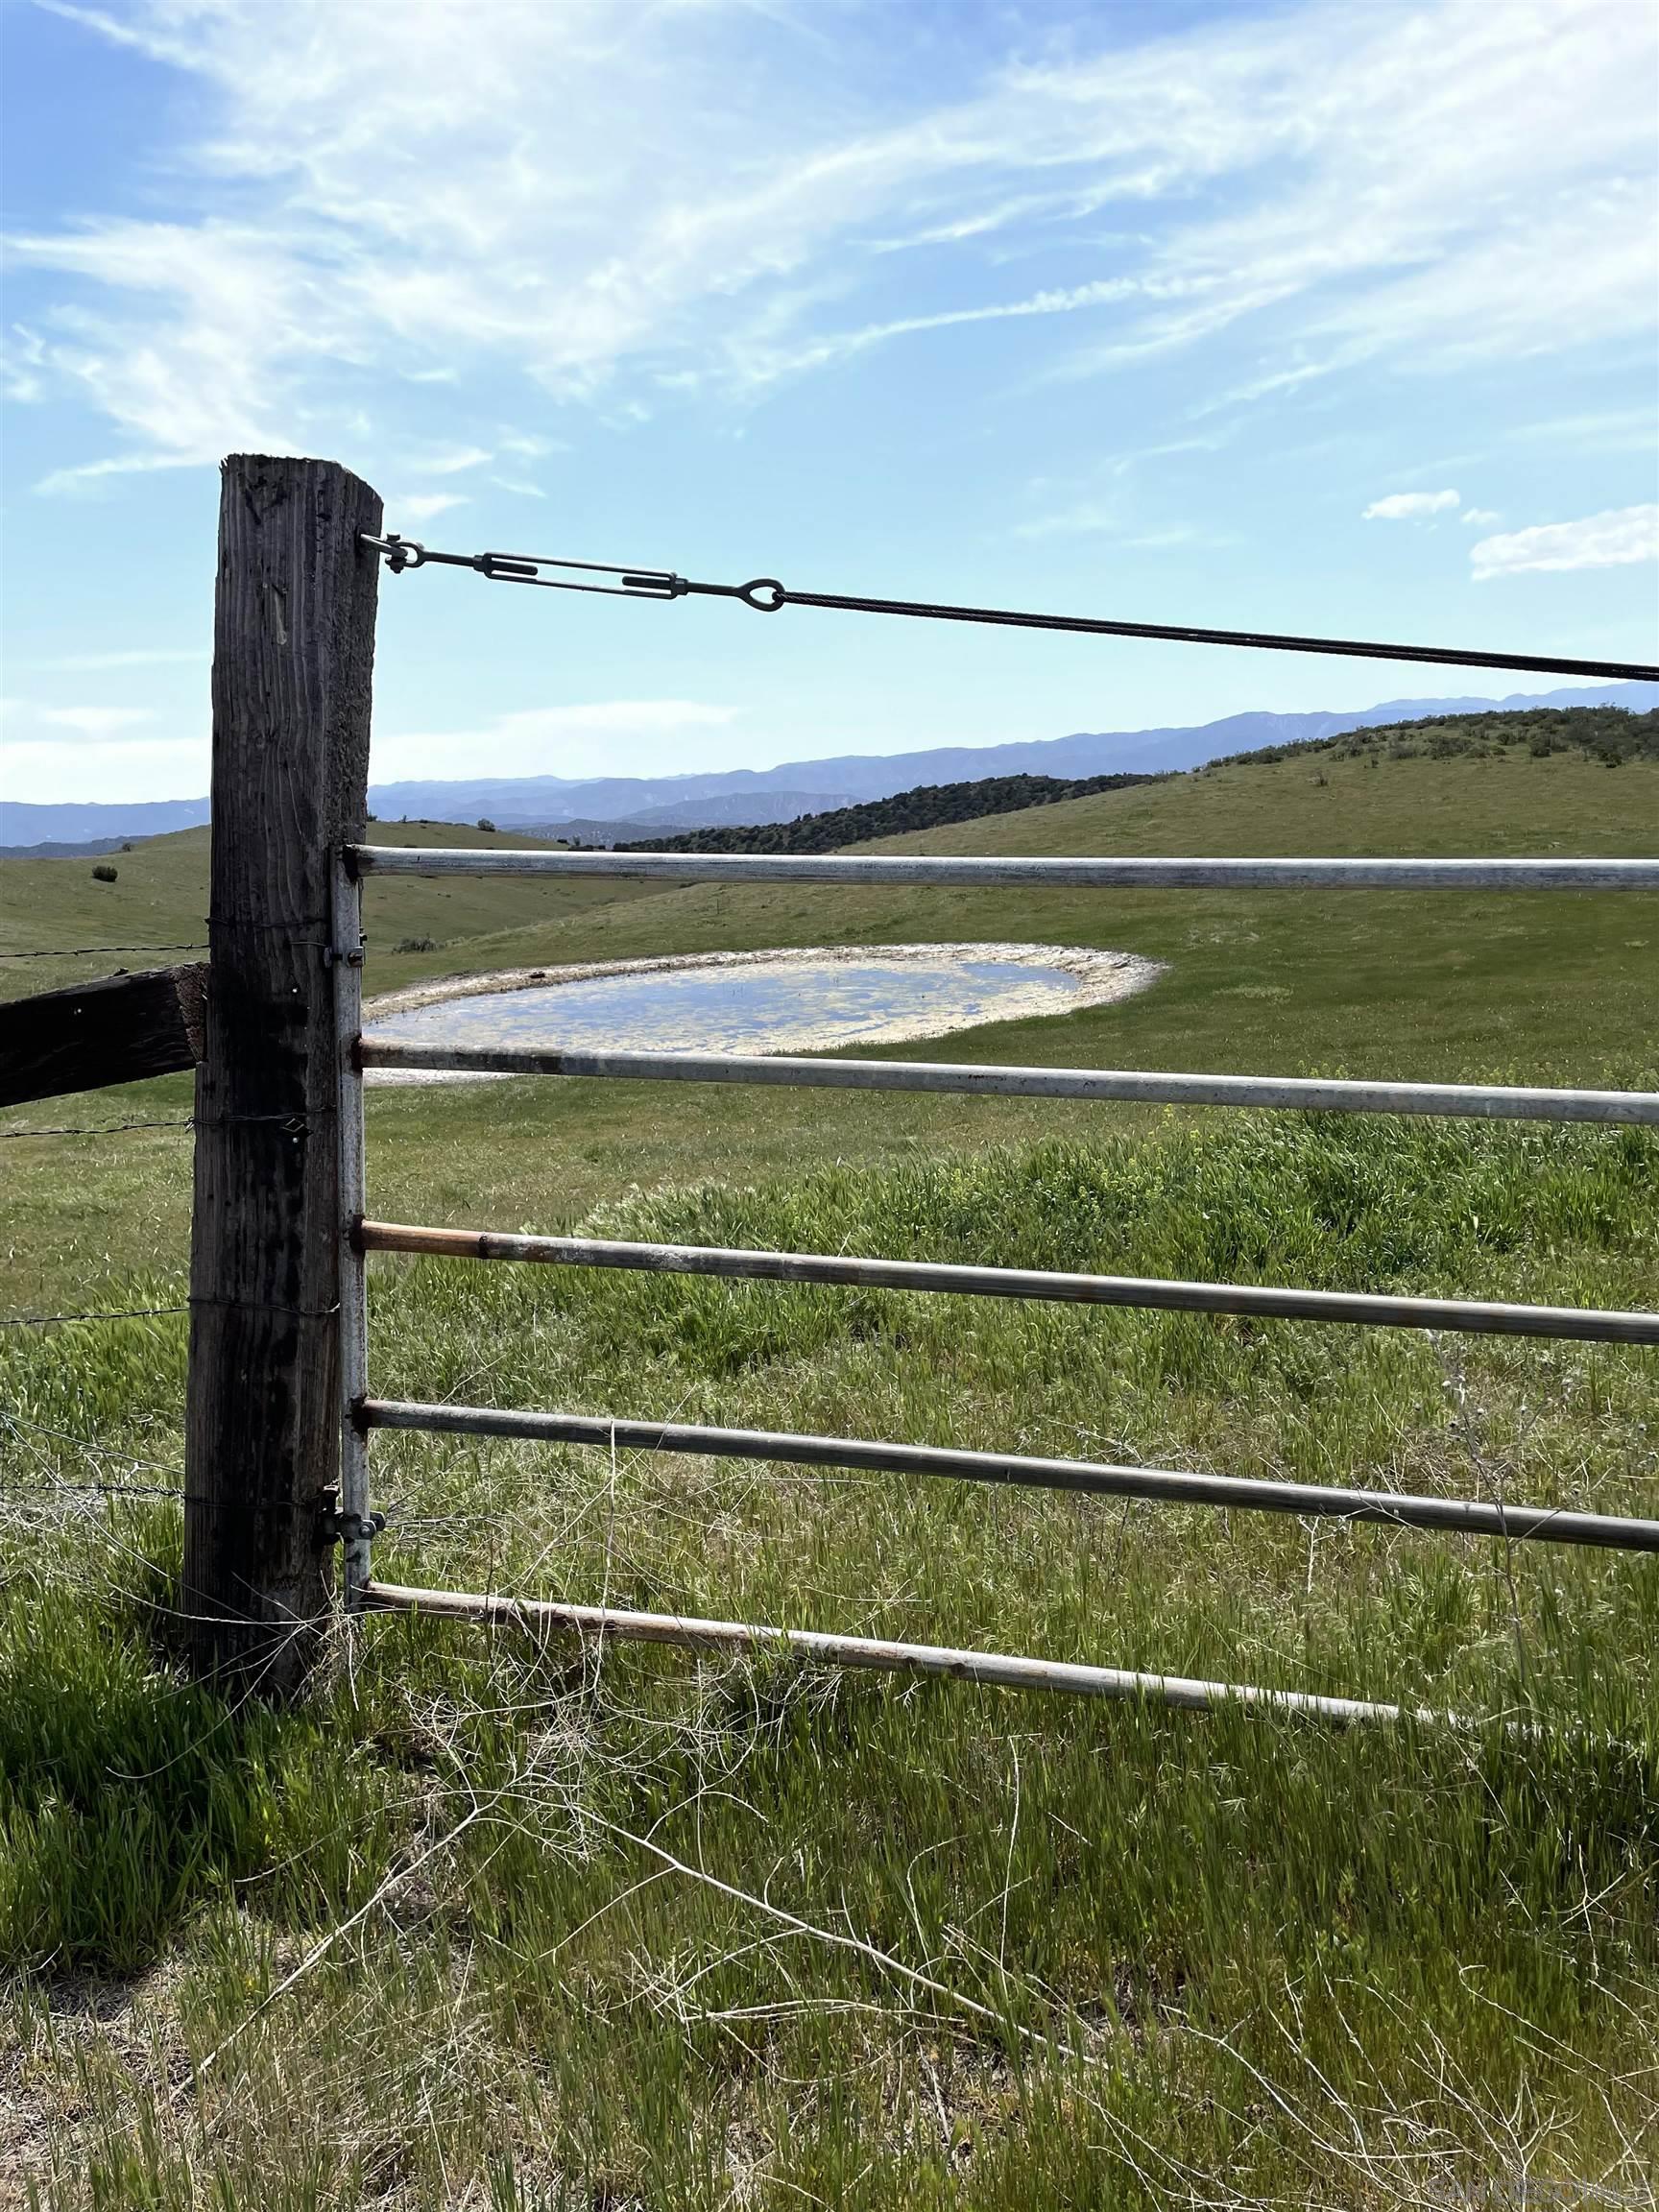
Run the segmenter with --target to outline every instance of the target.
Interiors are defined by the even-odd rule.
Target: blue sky
[[[527,550],[841,590],[1645,660],[1659,641],[1659,17],[1641,0],[1360,0],[1360,5],[933,5],[930,0],[167,0],[106,7],[4,0],[4,686],[0,790],[14,799],[179,797],[204,789],[217,458],[234,448],[323,452],[352,465],[387,496],[389,524],[446,548]],[[848,615],[565,598],[435,570],[385,582],[377,653],[374,776],[647,773],[1201,720],[1247,708],[1344,707],[1469,683],[1383,665],[896,624]]]

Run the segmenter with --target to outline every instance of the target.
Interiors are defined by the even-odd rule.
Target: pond
[[[553,1049],[787,1052],[902,1042],[994,1022],[1065,1013],[1121,997],[1150,981],[1155,965],[1127,954],[1078,948],[996,944],[817,949],[641,961],[470,978],[406,993],[369,1011],[377,1038],[457,1047],[523,1044]]]

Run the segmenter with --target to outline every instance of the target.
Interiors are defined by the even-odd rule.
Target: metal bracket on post
[[[385,1519],[370,1512],[368,1433],[358,1411],[367,1394],[368,1326],[366,1259],[358,1230],[367,1207],[363,1074],[360,1064],[361,985],[364,953],[360,883],[342,853],[335,855],[332,883],[332,929],[325,956],[333,977],[339,1076],[338,1117],[340,1232],[340,1504],[331,1517],[331,1533],[343,1542],[344,1602],[349,1615],[361,1610],[372,1574],[371,1542]]]
[[[376,1510],[364,1518],[341,1509],[337,1489],[331,1488],[324,1492],[318,1525],[319,1542],[327,1545],[343,1542],[349,1547],[357,1543],[368,1544],[386,1527],[386,1515]]]

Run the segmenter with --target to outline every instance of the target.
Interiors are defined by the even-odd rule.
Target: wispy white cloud
[[[1389,494],[1373,501],[1362,510],[1361,519],[1401,520],[1420,520],[1459,507],[1461,494],[1455,490],[1444,489],[1431,492],[1408,492]]]
[[[207,647],[167,647],[121,649],[39,658],[12,658],[12,666],[37,672],[86,673],[116,669],[179,664],[201,664],[210,658]]]
[[[116,738],[124,732],[152,724],[157,718],[154,709],[126,707],[97,706],[69,706],[65,707],[42,707],[35,709],[35,718],[49,729],[67,732],[73,736],[106,743]]]
[[[1215,453],[1229,444],[1238,433],[1238,423],[1234,422],[1204,432],[1157,442],[1110,455],[1100,466],[1114,475],[1122,475],[1150,462],[1195,453]]]
[[[1487,526],[1503,518],[1499,511],[1471,506],[1462,512],[1459,518],[1465,524],[1478,527]]]
[[[1016,538],[1033,540],[1078,535],[1091,535],[1120,531],[1122,527],[1122,511],[1109,500],[1084,499],[1016,525],[1012,533]]]
[[[367,361],[365,337],[351,326],[349,301],[322,266],[256,224],[228,225],[210,217],[199,224],[108,218],[68,231],[11,236],[5,246],[12,264],[74,279],[74,292],[42,317],[43,361],[55,384],[77,391],[129,441],[122,450],[49,476],[42,488],[56,491],[101,476],[207,460],[236,449],[295,450],[294,378],[303,366]]]
[[[1528,571],[1560,571],[1623,565],[1659,559],[1659,504],[1642,504],[1560,523],[1539,525],[1480,540],[1471,549],[1472,575],[1476,581]]]
[[[420,522],[428,521],[448,511],[469,502],[467,494],[436,493],[437,493],[388,495],[385,501],[385,511],[390,522],[395,523],[399,519]]]
[[[1143,530],[1127,537],[1124,541],[1130,548],[1157,551],[1217,549],[1240,543],[1237,534],[1194,523],[1176,523],[1161,527]]]
[[[479,467],[490,462],[494,456],[489,449],[473,445],[447,450],[419,458],[413,465],[421,474],[442,476],[455,474]]]
[[[193,452],[170,453],[144,451],[108,457],[53,470],[37,481],[34,489],[43,495],[84,493],[110,479],[192,465],[205,457]]]
[[[26,798],[38,790],[62,789],[66,751],[73,760],[73,774],[81,787],[104,796],[103,762],[115,763],[123,770],[131,758],[155,748],[158,740],[150,733],[158,716],[153,709],[132,707],[77,704],[55,706],[13,695],[0,700],[0,788],[8,797]]]
[[[373,769],[377,781],[432,774],[453,775],[459,759],[479,774],[644,774],[673,772],[684,767],[686,734],[724,729],[738,719],[735,708],[707,702],[668,698],[599,701],[512,711],[468,731],[395,732],[376,736]]]
[[[516,431],[503,431],[497,439],[498,449],[503,453],[529,460],[542,459],[569,449],[567,442],[540,434]]]
[[[1086,535],[1107,536],[1128,549],[1156,551],[1213,549],[1238,541],[1230,535],[1202,525],[1183,522],[1148,527],[1126,523],[1122,511],[1108,501],[1084,500],[1016,526],[1012,534],[1017,538],[1029,540]]]
[[[742,381],[754,386],[841,360],[902,337],[979,324],[1069,314],[1123,301],[1141,288],[1131,279],[1107,279],[1070,287],[1049,288],[1020,299],[887,320],[856,328],[831,332],[796,345],[770,349],[742,343],[733,349],[733,359],[741,365]]]
[[[209,774],[209,742],[205,733],[192,737],[121,737],[111,740],[54,738],[0,739],[0,786],[9,800],[49,802],[94,793],[99,800],[111,802],[194,796],[206,791]],[[74,780],[65,792],[66,747]]]
[[[1251,404],[1259,400],[1293,393],[1310,383],[1334,374],[1342,369],[1353,366],[1355,357],[1351,350],[1332,353],[1320,360],[1298,360],[1224,388],[1198,404],[1192,412],[1198,418]]]
[[[1211,342],[1248,322],[1261,371],[1238,394],[1267,397],[1381,357],[1411,370],[1580,347],[1605,353],[1654,326],[1651,12],[1590,0],[1423,0],[1382,10],[1350,1],[1221,16],[1139,44],[1068,36],[1064,59],[987,68],[968,97],[928,101],[926,72],[894,70],[862,110],[849,74],[801,68],[795,17],[720,1],[655,10],[646,39],[636,12],[595,0],[422,0],[388,40],[382,12],[361,0],[140,0],[120,12],[60,11],[199,79],[214,107],[212,132],[172,168],[181,211],[163,221],[104,214],[14,240],[13,257],[40,278],[30,382],[77,388],[122,436],[117,454],[201,460],[239,446],[316,447],[353,375],[469,378],[483,361],[518,368],[561,399],[599,397],[616,421],[619,378],[656,389],[760,388],[886,346],[1087,312],[1105,327],[1070,357],[1082,374]],[[1033,229],[1069,252],[1070,282],[998,298],[987,244]],[[932,259],[926,309],[892,313],[895,242]],[[1135,217],[1097,245],[1080,224],[1112,204]]]
[[[19,325],[0,337],[0,395],[14,404],[32,404],[44,395],[45,381],[39,373],[45,361],[45,344],[38,334]]]
[[[1659,431],[1659,408],[1652,404],[1643,406],[1590,409],[1516,425],[1506,435],[1517,442],[1541,443],[1573,453],[1640,452],[1651,456]]]

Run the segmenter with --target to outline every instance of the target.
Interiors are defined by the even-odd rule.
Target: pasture
[[[0,1331],[5,1614],[0,1638],[0,1954],[8,1972],[0,2151],[16,2200],[100,2206],[621,2206],[1404,2205],[1652,2202],[1659,2161],[1659,1579],[1651,1559],[860,1477],[408,1436],[375,1441],[382,1575],[1013,1649],[1450,1707],[1481,1725],[1348,1731],[609,1648],[600,1663],[524,1636],[370,1619],[298,1713],[222,1707],[172,1667],[179,1481],[183,1320]],[[370,1209],[393,1218],[997,1262],[1652,1308],[1659,1275],[1659,1147],[1649,1133],[559,1082],[371,1092]],[[1649,1351],[384,1260],[373,1270],[376,1389],[1655,1511],[1659,1365]],[[1142,998],[942,1040],[930,1057],[1653,1086],[1659,915],[1645,898],[690,889],[401,881],[370,884],[368,988],[536,963],[766,946],[1009,938],[1122,948],[1169,963]],[[1560,756],[1450,760],[1286,757],[924,833],[882,849],[964,853],[1651,853],[1659,767]],[[188,1130],[5,1140],[9,1315],[180,1304],[188,1227]],[[6,865],[6,940],[23,947],[199,936],[205,837],[194,831],[120,855],[113,887],[77,859]],[[186,1078],[3,1115],[0,1130],[187,1115]]]

